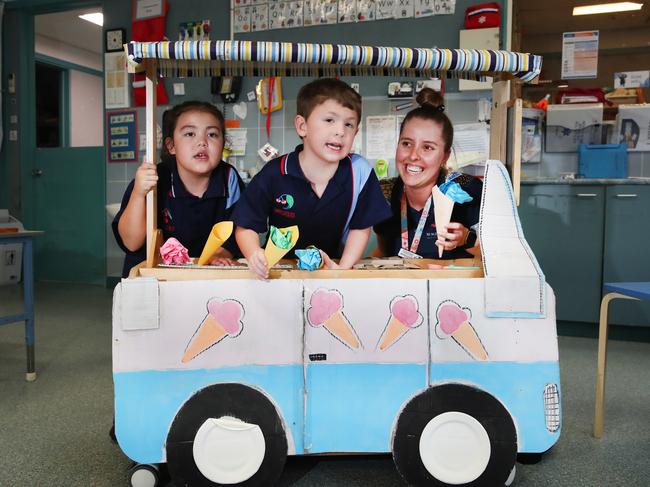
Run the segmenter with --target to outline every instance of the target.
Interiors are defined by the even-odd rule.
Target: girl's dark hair
[[[400,127],[400,136],[404,127],[411,119],[416,118],[433,121],[440,124],[442,128],[442,134],[445,145],[444,146],[446,154],[450,151],[453,143],[453,127],[451,122],[445,113],[444,98],[440,93],[430,88],[426,87],[417,94],[416,101],[419,106],[408,113],[404,119]]]
[[[225,141],[225,121],[222,112],[214,105],[205,101],[192,100],[174,106],[163,113],[162,120],[162,134],[163,142],[161,152],[161,161],[167,163],[175,161],[175,156],[169,153],[165,142],[167,138],[173,138],[173,134],[178,120],[181,115],[190,111],[198,111],[207,113],[213,115],[218,122],[222,135]]]

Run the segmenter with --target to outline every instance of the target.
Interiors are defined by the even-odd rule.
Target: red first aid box
[[[500,7],[499,3],[492,2],[494,3],[485,3],[469,7],[466,9],[465,22],[465,29],[475,29],[496,27],[500,27],[501,18],[500,13]]]

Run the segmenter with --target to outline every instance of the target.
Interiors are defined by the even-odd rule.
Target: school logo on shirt
[[[287,210],[292,208],[294,204],[294,199],[292,195],[288,194],[283,194],[277,198],[276,198],[275,202],[281,205],[283,210]]]
[[[279,208],[273,208],[274,213],[285,217],[289,219],[295,219],[296,215],[294,211],[287,211],[293,207],[295,202],[293,196],[289,194],[283,194],[275,199],[275,203],[281,207]]]
[[[162,213],[164,229],[169,232],[173,232],[175,229],[173,224],[172,217],[170,210],[167,208],[165,208]]]

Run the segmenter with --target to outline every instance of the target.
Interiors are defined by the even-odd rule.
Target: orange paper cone
[[[215,253],[231,235],[233,230],[233,221],[223,221],[214,225],[209,235],[200,257],[198,261],[198,265],[205,265]]]

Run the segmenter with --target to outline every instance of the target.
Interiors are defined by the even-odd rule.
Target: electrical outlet
[[[174,95],[179,96],[185,95],[185,88],[184,83],[174,83],[173,86],[173,91]]]

